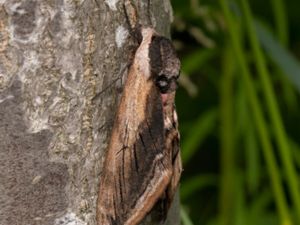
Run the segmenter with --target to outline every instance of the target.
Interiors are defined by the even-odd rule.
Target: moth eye
[[[160,75],[156,80],[156,85],[160,90],[161,93],[167,93],[169,89],[170,85],[170,82],[168,78],[164,75]]]

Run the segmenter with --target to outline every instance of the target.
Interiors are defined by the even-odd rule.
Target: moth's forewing
[[[173,170],[171,151],[165,151],[165,143],[164,120],[163,104],[159,89],[155,85],[151,77],[151,72],[148,55],[149,44],[154,31],[151,29],[143,29],[143,40],[137,51],[133,64],[130,68],[128,76],[120,103],[113,129],[111,138],[100,181],[97,214],[98,225],[136,225],[143,219],[166,190],[167,187],[170,182]]]
[[[172,177],[166,191],[166,197],[162,199],[166,204],[166,208],[168,209],[175,194],[179,181],[182,170],[179,141],[179,137],[177,115],[175,107],[175,93],[177,85],[177,81],[180,71],[180,61],[170,40],[161,36],[153,36],[150,46],[149,55],[152,74],[155,77],[157,86],[160,88],[161,96],[163,107],[165,142],[164,147],[164,152],[172,158],[170,158],[172,169]]]
[[[172,93],[168,93],[166,97],[167,98],[163,108],[164,108],[164,115],[165,137],[166,137],[165,144],[165,151],[169,152],[171,156],[172,168],[172,177],[167,189],[167,196],[166,200],[167,208],[169,208],[176,192],[178,187],[179,182],[182,170],[182,165],[180,151],[180,143],[179,145],[180,137],[178,127],[177,115],[174,104],[175,92]]]

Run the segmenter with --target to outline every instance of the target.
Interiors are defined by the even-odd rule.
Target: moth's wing
[[[166,127],[167,123],[165,123],[165,138],[166,136],[165,145],[165,151],[170,153],[171,155],[172,169],[172,174],[171,179],[166,189],[165,193],[161,198],[157,204],[161,213],[159,215],[159,220],[164,222],[167,218],[169,210],[173,201],[175,195],[178,189],[181,174],[182,170],[182,164],[180,152],[179,138],[179,134],[177,124],[177,120],[172,122],[173,125],[170,127]],[[175,110],[174,113],[176,113]]]
[[[182,164],[180,152],[180,136],[178,126],[178,120],[176,111],[174,103],[175,99],[175,92],[166,94],[168,95],[165,98],[164,111],[164,115],[165,137],[166,137],[165,144],[165,150],[171,155],[172,169],[172,177],[166,191],[167,197],[162,201],[165,201],[166,210],[168,210],[171,204],[178,187],[179,182],[182,170]]]
[[[162,102],[160,94],[154,85],[143,84],[143,81],[138,88],[144,90],[136,96],[129,96],[137,91],[129,90],[125,87],[118,114],[114,127],[101,179],[98,200],[98,225],[136,225],[144,218],[164,192],[170,182],[173,168],[170,154],[164,150],[165,139]],[[129,75],[128,79],[130,83],[131,78]],[[134,106],[130,111],[132,105]]]
[[[179,135],[177,130],[176,134],[177,133],[176,137],[174,137],[172,146],[173,146],[172,150],[173,155],[172,153],[172,177],[167,189],[167,209],[169,208],[175,195],[178,188],[179,183],[182,171],[182,163],[180,151],[179,140]]]

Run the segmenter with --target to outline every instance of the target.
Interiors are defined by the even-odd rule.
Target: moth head
[[[169,93],[175,91],[177,87],[177,80],[179,76],[180,72],[180,61],[173,46],[171,41],[165,37],[159,36],[154,34],[152,37],[151,42],[149,46],[149,56],[150,60],[151,74],[154,80],[156,85],[159,89],[161,93]]]

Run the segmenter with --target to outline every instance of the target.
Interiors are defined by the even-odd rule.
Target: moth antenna
[[[131,2],[131,0],[124,0],[123,5],[124,10],[125,14],[126,21],[129,26],[129,30],[132,32],[136,27],[138,24],[138,16],[137,9],[134,3]]]
[[[94,103],[100,98],[103,93],[113,87],[113,86],[117,81],[121,80],[122,84],[123,85],[125,77],[127,73],[127,71],[130,66],[130,64],[124,64],[126,65],[121,65],[121,68],[119,72],[117,77],[109,84],[97,93],[96,94],[92,99],[93,104]]]
[[[150,27],[153,27],[152,19],[151,8],[151,0],[147,0],[147,10],[148,22]]]
[[[123,5],[125,14],[126,20],[129,26],[129,30],[130,34],[133,38],[136,43],[137,41],[137,44],[140,44],[142,41],[141,26],[139,22],[138,23],[139,18],[135,4],[132,3],[131,0],[124,0],[124,1]]]

